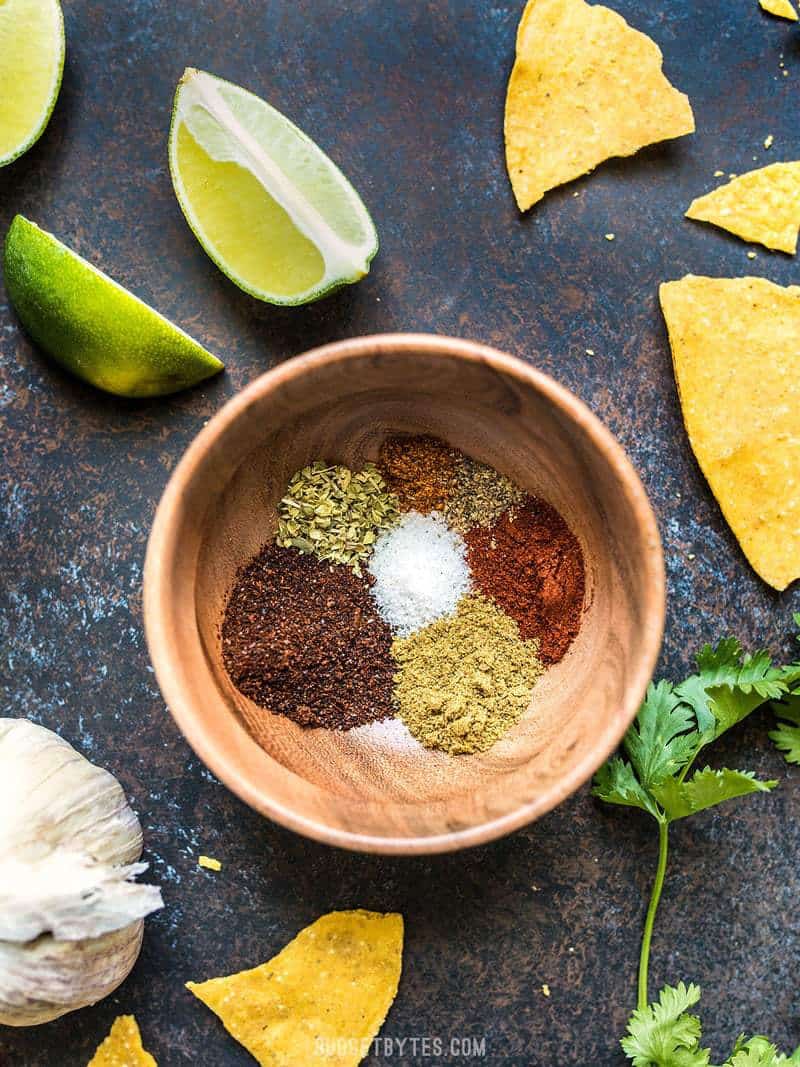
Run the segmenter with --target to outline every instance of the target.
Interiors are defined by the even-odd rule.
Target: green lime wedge
[[[4,269],[6,291],[26,331],[38,345],[71,372],[100,389],[125,397],[148,397],[168,394],[191,386],[223,370],[223,364],[179,328],[52,236],[19,214],[15,216],[5,240]]]
[[[0,0],[0,166],[10,163],[31,147],[44,131],[57,99],[62,77],[65,49],[63,16],[58,0]]]
[[[280,305],[295,305],[309,302],[365,276],[379,245],[374,225],[358,194],[328,156],[296,126],[263,100],[240,87],[203,72],[187,68],[177,88],[170,133],[169,156],[174,190],[189,225],[209,256],[231,280],[254,297]]]

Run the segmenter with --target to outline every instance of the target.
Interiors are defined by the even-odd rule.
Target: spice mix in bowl
[[[598,421],[569,393],[520,362],[482,346],[440,338],[399,335],[330,345],[268,373],[231,403],[204,430],[180,465],[162,501],[149,547],[145,583],[148,638],[160,683],[178,723],[212,769],[253,806],[305,834],[345,846],[380,851],[434,851],[484,841],[534,818],[582,783],[615,745],[635,712],[657,655],[663,619],[663,567],[655,524],[641,486],[620,449]]]
[[[489,750],[531,707],[535,685],[547,665],[560,661],[580,628],[585,594],[585,570],[581,545],[557,511],[493,469],[430,435],[391,434],[381,443],[377,464],[367,462],[360,471],[318,459],[293,475],[277,507],[278,523],[273,540],[241,568],[227,600],[222,628],[223,663],[234,686],[266,712],[285,715],[303,727],[345,730],[396,717],[419,744],[457,756]],[[260,741],[264,730],[250,715],[254,736]]]

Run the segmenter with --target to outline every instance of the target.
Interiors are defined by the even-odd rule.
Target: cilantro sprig
[[[777,727],[769,735],[777,747],[783,754],[787,762],[800,765],[800,693],[797,688],[800,683],[800,663],[786,668],[786,674],[791,690],[772,704],[779,721]],[[795,613],[793,617],[796,626],[800,627],[800,613]],[[800,642],[800,634],[796,639]]]
[[[692,983],[688,987],[681,982],[676,988],[664,987],[656,1003],[634,1012],[628,1025],[628,1034],[621,1042],[624,1051],[635,1067],[651,1067],[654,1063],[660,1067],[710,1067],[710,1049],[700,1047],[702,1028],[700,1019],[689,1011],[700,999],[701,989]],[[793,1067],[800,1064],[800,1049],[791,1056],[784,1055],[765,1037],[758,1035],[749,1038],[742,1034],[737,1040],[731,1055],[721,1067]]]
[[[728,637],[713,647],[707,644],[696,657],[697,672],[676,686],[665,680],[651,685],[635,720],[623,739],[622,754],[612,757],[596,774],[593,793],[605,802],[644,810],[657,822],[659,839],[657,865],[643,931],[639,964],[637,1004],[621,1046],[635,1067],[710,1067],[710,1051],[701,1047],[701,1022],[690,1010],[700,1000],[700,988],[694,984],[662,988],[658,1001],[649,1005],[648,972],[651,941],[667,868],[670,823],[733,799],[774,789],[776,780],[760,780],[749,770],[697,768],[698,757],[714,741],[765,703],[775,702],[784,721],[776,732],[776,742],[800,762],[800,692],[794,694],[791,687],[800,685],[800,665],[775,667],[767,651],[745,654],[736,638]],[[800,1048],[791,1058],[781,1055],[765,1037],[741,1037],[724,1067],[779,1067],[800,1063]]]

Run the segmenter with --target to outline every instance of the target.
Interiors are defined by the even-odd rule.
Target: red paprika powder
[[[495,524],[488,528],[474,527],[466,536],[468,560],[476,587],[492,599],[517,622],[523,639],[538,639],[540,660],[548,666],[562,659],[579,631],[582,617],[585,591],[585,568],[580,544],[560,514],[549,504],[539,498],[527,497],[524,503],[505,512]]]

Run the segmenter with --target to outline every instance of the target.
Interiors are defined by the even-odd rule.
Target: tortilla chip
[[[790,0],[758,0],[762,9],[771,14],[793,21],[797,21],[798,17],[797,13]]]
[[[124,1015],[118,1017],[113,1023],[110,1033],[98,1048],[88,1067],[157,1067],[156,1060],[143,1049],[139,1028],[133,1015]]]
[[[319,1063],[329,1067],[356,1067],[366,1055],[385,1018],[397,992],[402,962],[403,922],[401,915],[360,910],[328,913],[300,932],[279,954],[263,965],[231,976],[187,984],[187,988],[217,1014],[230,1034],[264,1067],[311,1067]]]
[[[516,59],[508,86],[505,115],[506,162],[517,205],[524,211],[541,199],[548,190],[581,176],[611,157],[632,155],[646,145],[694,132],[693,114],[688,98],[676,90],[662,73],[662,52],[650,38],[629,26],[621,16],[606,7],[589,5],[583,0],[528,0],[517,34]]]
[[[744,174],[693,201],[685,217],[714,224],[748,241],[758,242],[768,248],[793,254],[796,250],[800,217],[800,161],[772,164]]]
[[[669,333],[676,379],[688,436],[700,466],[732,530],[753,568],[767,583],[780,591],[800,575],[800,299],[800,285],[784,288],[760,278],[708,278],[689,275],[680,280],[660,285],[660,298]]]

